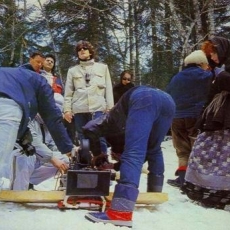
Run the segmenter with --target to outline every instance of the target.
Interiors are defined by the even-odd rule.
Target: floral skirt
[[[204,132],[199,134],[191,152],[185,178],[185,183],[182,189],[187,195],[190,199],[201,202],[206,206],[221,208],[227,204],[230,204],[230,130],[218,130],[220,131],[208,132]]]

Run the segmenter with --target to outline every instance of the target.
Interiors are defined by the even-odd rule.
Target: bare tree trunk
[[[165,41],[165,56],[168,69],[173,69],[173,65],[172,48],[172,41],[171,24],[171,19],[170,21],[171,14],[170,9],[168,5],[169,4],[164,4],[165,8],[165,26],[164,28],[166,40]]]
[[[139,23],[138,18],[137,5],[135,1],[134,6],[134,34],[135,50],[135,56],[133,61],[134,63],[134,70],[133,68],[134,76],[135,78],[140,79],[141,75],[140,77],[140,64],[139,60],[140,56],[139,58],[140,51],[139,53],[140,41],[139,31],[138,29],[140,21]]]
[[[9,66],[14,66],[15,49],[15,26],[16,8],[15,1],[13,0],[11,2],[10,11],[12,12],[10,12],[12,20],[11,23],[11,48],[10,59]]]
[[[169,2],[169,6],[172,14],[173,15],[173,19],[175,23],[175,24],[178,28],[178,37],[180,37],[181,38],[183,43],[181,53],[180,61],[180,65],[179,70],[181,70],[182,69],[184,57],[191,52],[192,47],[189,46],[189,39],[193,29],[195,25],[195,21],[191,22],[191,25],[185,29],[184,28],[182,24],[182,23],[177,15],[177,13],[175,9],[174,0],[170,0]]]
[[[149,2],[149,3],[151,11],[151,31],[152,37],[151,41],[152,45],[151,44],[152,52],[152,57],[150,73],[151,75],[151,85],[156,85],[156,77],[153,73],[155,68],[157,68],[157,65],[156,67],[158,56],[157,58],[158,52],[157,53],[158,48],[157,43],[158,45],[157,39],[156,22],[156,12],[155,1],[151,0]]]
[[[209,34],[210,36],[215,34],[215,26],[214,11],[214,2],[215,1],[211,0],[210,1],[207,7],[208,7],[208,13],[209,29]]]
[[[194,11],[195,17],[195,21],[196,25],[195,27],[196,33],[196,37],[198,41],[201,41],[203,39],[202,32],[202,28],[201,13],[199,8],[199,4],[198,0],[193,0]]]
[[[169,0],[169,6],[172,14],[173,20],[174,22],[175,20],[175,25],[177,26],[178,34],[179,32],[178,37],[179,37],[183,40],[184,40],[186,33],[182,25],[180,20],[177,15],[177,13],[175,9],[174,2],[173,0]],[[186,46],[184,42],[184,46],[182,48],[180,59],[180,65],[179,69],[181,70],[183,65],[183,61],[186,51],[185,53]]]
[[[91,36],[90,37],[90,41],[93,45],[94,47],[98,47],[99,41],[99,31],[98,27],[99,23],[99,11],[97,10],[99,2],[98,0],[91,0],[91,6],[89,10],[88,21],[88,25]],[[97,55],[96,57],[95,55],[95,59],[98,59]]]
[[[47,29],[48,29],[51,41],[54,52],[55,60],[56,58],[56,65],[58,74],[62,81],[63,81],[62,77],[61,70],[59,63],[60,63],[58,54],[57,54],[58,52],[53,35],[48,18],[42,5],[40,0],[37,0],[41,9],[41,11],[45,21],[46,21]]]
[[[23,36],[22,36],[20,49],[19,62],[21,65],[22,65],[24,61],[23,60],[24,47],[26,47],[25,41]],[[27,14],[27,10],[26,3],[27,5],[27,0],[24,0],[23,15],[24,22]]]
[[[129,24],[129,38],[130,54],[130,69],[134,70],[135,73],[134,66],[134,61],[135,63],[134,56],[135,56],[134,49],[134,43],[135,45],[134,36],[134,10],[132,0],[128,0],[130,1],[129,6],[129,14],[128,18]]]

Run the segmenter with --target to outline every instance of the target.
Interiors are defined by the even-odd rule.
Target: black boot
[[[151,174],[148,174],[147,179],[147,192],[162,192],[164,179],[164,176],[155,175]]]
[[[34,185],[30,183],[29,182],[28,190],[35,190],[34,187]]]
[[[175,179],[168,179],[167,182],[168,184],[174,187],[180,188],[181,187],[180,178],[178,177]]]
[[[184,169],[183,171],[181,170],[182,171],[178,170],[178,174],[180,182],[180,189],[182,187],[185,181],[185,176],[186,172]]]
[[[182,188],[183,185],[185,180],[185,175],[187,167],[188,166],[182,166],[178,167],[178,168],[175,173],[176,176],[178,176],[177,178],[173,180],[174,179],[171,179],[167,180],[167,183],[172,186],[180,188]]]

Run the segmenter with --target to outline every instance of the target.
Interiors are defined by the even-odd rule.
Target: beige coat
[[[91,61],[83,62],[73,67],[68,70],[67,78],[65,86],[64,107],[64,112],[70,111],[75,114],[76,113],[83,113],[100,111],[104,111],[108,110],[112,108],[114,104],[113,96],[112,85],[111,79],[108,67],[106,64],[94,62],[92,59]],[[87,73],[90,79],[88,85],[85,79]]]

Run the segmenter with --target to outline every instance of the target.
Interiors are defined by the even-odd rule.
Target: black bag
[[[22,147],[23,151],[23,153],[27,155],[27,156],[31,156],[35,154],[36,152],[35,148],[32,144],[33,138],[31,132],[29,128],[27,128],[24,134],[21,139],[17,140],[17,143]]]

